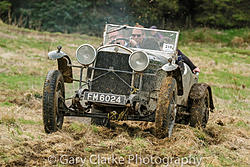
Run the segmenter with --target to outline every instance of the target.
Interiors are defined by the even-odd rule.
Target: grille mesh
[[[99,78],[92,83],[92,87],[91,91],[106,93],[120,94],[123,95],[129,95],[130,91],[130,88],[121,80],[114,74],[111,72]],[[119,70],[132,72],[132,70],[129,65],[128,62],[129,56],[128,54],[124,54],[108,52],[99,52],[97,56],[95,67],[101,68],[105,68],[107,69],[112,68],[115,70]],[[121,78],[127,83],[130,85],[131,83],[132,74],[128,74],[120,72],[116,72],[119,76]],[[107,71],[99,70],[94,69],[94,79],[99,76],[105,73],[107,73]]]

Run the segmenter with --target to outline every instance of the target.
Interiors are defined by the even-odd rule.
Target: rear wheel
[[[192,100],[192,104],[190,110],[191,115],[190,120],[190,126],[195,127],[200,127],[205,128],[208,121],[209,115],[209,93],[207,89],[206,89],[205,93],[203,97],[199,99],[194,99]]]
[[[164,78],[161,86],[159,95],[157,105],[155,120],[155,132],[157,137],[159,138],[170,137],[172,134],[173,129],[175,121],[176,113],[176,106],[177,90],[177,86],[176,81],[174,78],[170,77],[165,77],[167,78]]]
[[[48,133],[56,132],[57,130],[62,128],[64,117],[63,111],[61,111],[65,97],[65,93],[64,82],[63,77],[60,71],[57,70],[53,70],[48,73],[44,84],[43,93],[43,120],[45,132]]]

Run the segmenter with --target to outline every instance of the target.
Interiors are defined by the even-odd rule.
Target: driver
[[[109,33],[108,36],[109,41],[108,44],[119,44],[123,46],[127,46],[128,44],[124,39],[124,37],[122,33],[118,31],[114,31],[114,32]]]
[[[143,43],[144,37],[144,32],[143,34],[142,30],[138,29],[133,29],[132,34],[130,41],[130,42],[131,47],[140,48],[144,48],[142,47]]]
[[[158,44],[155,40],[151,39],[150,41],[150,39],[146,39],[145,36],[145,32],[141,29],[139,29],[135,28],[134,30],[133,28],[132,35],[130,41],[130,47],[139,48],[155,50],[159,50],[160,49]],[[138,27],[143,28],[143,26],[137,25],[135,26]]]

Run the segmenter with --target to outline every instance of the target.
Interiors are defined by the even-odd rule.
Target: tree
[[[7,1],[3,0],[5,1],[0,1],[0,16],[1,18],[3,14],[7,12],[8,14],[7,13],[9,24],[11,19],[10,17],[11,7],[11,3]]]
[[[159,28],[165,29],[172,28],[186,28],[204,26],[220,28],[245,27],[250,26],[250,19],[249,0],[219,0],[161,0],[124,0],[24,0],[20,1],[14,0],[0,0],[0,18],[5,22],[23,27],[54,32],[61,32],[68,33],[77,32],[92,35],[102,35],[102,33],[105,23],[122,24],[135,25],[137,22],[145,27],[149,27],[155,25]]]
[[[206,26],[212,27],[223,28],[227,28],[238,27],[249,26],[250,22],[249,14],[249,0],[237,0],[233,1],[229,0],[219,0],[221,1],[213,0],[196,0],[197,5],[195,11],[195,15],[194,13],[195,20],[198,24],[202,24]]]

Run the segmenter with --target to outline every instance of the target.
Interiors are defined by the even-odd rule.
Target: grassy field
[[[120,166],[107,160],[108,158],[112,159],[112,156],[125,160],[124,164],[128,166],[159,166],[165,164],[180,166],[181,162],[186,165],[193,166],[195,161],[189,163],[184,159],[193,158],[201,159],[201,166],[250,166],[250,142],[250,29],[244,29],[220,31],[203,28],[181,32],[179,48],[192,59],[194,63],[200,67],[201,71],[199,78],[200,82],[205,82],[211,85],[216,109],[210,116],[207,128],[203,130],[182,125],[176,125],[172,137],[159,140],[151,134],[153,123],[124,122],[120,123],[113,122],[116,128],[109,129],[78,122],[66,118],[62,131],[51,134],[45,134],[43,129],[41,103],[43,82],[48,71],[57,68],[57,63],[48,59],[47,52],[55,49],[58,44],[62,45],[63,51],[69,54],[75,64],[75,51],[78,46],[84,43],[88,43],[98,47],[102,41],[100,38],[77,34],[67,34],[39,32],[6,25],[0,22],[0,142],[0,166],[48,166],[54,164],[58,166],[71,166],[71,163],[80,166],[85,157],[84,164],[88,166],[98,166],[90,162],[91,156],[94,163],[100,158],[100,166]],[[157,164],[157,156],[161,159],[168,157],[162,164]],[[152,156],[154,161],[147,164],[146,161]],[[48,159],[54,162],[49,163]]]

